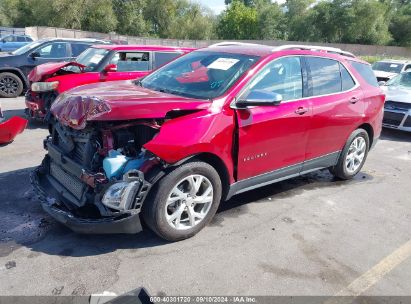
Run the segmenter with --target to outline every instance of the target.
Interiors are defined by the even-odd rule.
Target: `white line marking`
[[[404,244],[389,255],[387,256],[374,266],[347,286],[334,295],[336,296],[343,296],[358,297],[367,290],[374,285],[397,266],[411,256],[411,240],[410,240]],[[346,303],[347,299],[341,298],[332,298],[324,303],[330,304],[341,303]]]

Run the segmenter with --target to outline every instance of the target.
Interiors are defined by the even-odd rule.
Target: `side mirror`
[[[117,70],[117,65],[115,64],[107,64],[109,65],[105,66],[103,71],[106,73],[111,72],[116,72]]]
[[[378,85],[380,86],[384,86],[386,83],[386,81],[378,81]]]
[[[272,92],[265,90],[255,90],[250,92],[249,92],[247,96],[246,97],[242,99],[237,101],[236,104],[239,108],[244,108],[248,106],[268,106],[279,105],[283,99],[282,95],[274,92]]]
[[[38,57],[41,57],[39,52],[32,52],[31,54],[30,52],[30,56],[33,60],[34,59]]]

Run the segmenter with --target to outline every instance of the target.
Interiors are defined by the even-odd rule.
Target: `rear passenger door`
[[[307,66],[308,74],[308,82],[310,101],[312,108],[312,117],[308,137],[306,153],[306,163],[304,164],[303,171],[307,171],[320,167],[325,167],[334,164],[347,139],[353,130],[360,125],[363,117],[364,110],[363,93],[357,82],[345,65],[336,60],[328,58],[306,56],[304,58]]]

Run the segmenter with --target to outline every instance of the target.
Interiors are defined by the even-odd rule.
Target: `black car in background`
[[[28,82],[27,77],[31,70],[36,66],[48,62],[71,61],[87,48],[94,44],[110,44],[109,42],[95,39],[75,39],[54,38],[50,39],[42,39],[26,45],[12,52],[0,54],[0,97],[14,97],[19,96],[22,92],[28,88]]]

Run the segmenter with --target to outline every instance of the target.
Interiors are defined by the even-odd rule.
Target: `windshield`
[[[396,76],[390,80],[384,85],[388,86],[401,86],[409,88],[411,88],[411,72],[405,72],[407,73],[403,73]]]
[[[372,65],[372,69],[374,70],[387,72],[392,73],[400,73],[404,65],[404,64],[399,63],[381,62],[377,62]]]
[[[143,79],[140,83],[143,87],[158,91],[186,97],[205,99],[213,99],[225,93],[237,79],[241,77],[260,57],[241,54],[235,54],[219,52],[198,51],[193,52],[181,57],[159,69]]]
[[[12,52],[11,53],[11,54],[16,55],[21,55],[29,51],[34,49],[43,43],[45,41],[34,41],[36,42],[32,42],[24,46],[23,46]]]
[[[81,64],[85,66],[84,71],[88,72],[92,72],[95,71],[106,55],[109,51],[105,49],[99,48],[88,48],[77,57],[76,62]]]

